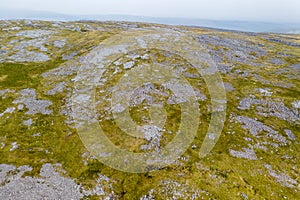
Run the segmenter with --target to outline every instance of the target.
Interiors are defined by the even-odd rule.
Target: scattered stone
[[[44,62],[49,60],[50,59],[46,54],[38,52],[29,51],[25,50],[22,50],[18,52],[9,57],[10,60],[17,62]]]
[[[115,65],[118,66],[122,65],[122,62],[120,62],[120,59],[112,63]]]
[[[8,51],[2,50],[0,50],[0,56],[2,56],[8,54]]]
[[[117,195],[115,195],[111,184],[112,180],[105,176],[100,174],[97,180],[97,185],[91,190],[87,190],[80,185],[79,185],[72,179],[63,177],[57,171],[65,172],[62,170],[56,170],[55,167],[61,167],[61,165],[44,164],[41,169],[39,178],[31,177],[27,176],[23,177],[24,172],[32,171],[32,168],[29,166],[21,166],[17,168],[11,165],[0,164],[0,190],[1,198],[6,199],[72,199],[77,200],[81,199],[86,196],[92,195],[96,195],[101,198],[106,199],[110,199],[112,200],[117,199]]]
[[[65,60],[72,60],[70,59],[74,58],[74,56],[75,56],[79,53],[76,51],[73,52],[67,55],[62,55],[62,59]]]
[[[265,50],[255,43],[249,40],[244,40],[237,38],[227,38],[214,35],[203,34],[196,37],[196,40],[205,46],[209,53],[212,57],[214,61],[218,63],[218,64],[223,62],[224,58],[227,58],[228,61],[232,63],[236,62],[254,66],[259,66],[261,65],[255,62],[256,58],[260,57],[267,54],[266,50]]]
[[[11,146],[10,151],[14,151],[15,150],[19,147],[17,143],[18,142],[15,142],[11,143],[12,148]],[[1,191],[0,193],[1,195]]]
[[[153,195],[154,189],[151,189],[148,194],[141,197],[140,200],[155,200],[154,196]]]
[[[118,104],[112,108],[112,111],[115,113],[121,113],[126,110],[122,105]]]
[[[163,130],[160,128],[156,126],[150,125],[145,125],[141,127],[141,132],[143,132],[145,136],[145,139],[151,144],[143,145],[142,145],[141,149],[144,150],[150,150],[154,148],[155,148],[156,151],[159,151],[160,147],[160,143],[162,135]]]
[[[283,88],[290,88],[295,87],[295,84],[291,83],[281,82],[276,79],[276,81],[272,80],[272,79],[270,80],[263,78],[260,76],[256,74],[254,74],[254,76],[256,79],[257,80],[264,84],[271,85],[273,87],[275,86]],[[293,77],[290,78],[297,77],[295,76],[291,76],[293,75],[291,74],[288,75]],[[288,69],[287,67],[284,71],[286,72],[287,68]]]
[[[58,40],[53,42],[54,47],[61,48],[63,48],[64,47],[66,43],[66,39],[61,39],[63,40]]]
[[[232,85],[232,84],[228,82],[224,82],[224,85],[226,92],[231,92],[235,90],[235,89]]]
[[[281,65],[286,63],[282,60],[283,59],[278,58],[271,58],[269,61],[270,63],[276,65]]]
[[[245,71],[240,70],[236,70],[235,72],[238,76],[242,77],[246,77],[250,75],[249,74],[248,71],[244,70]]]
[[[42,136],[41,135],[41,133],[36,133],[31,136],[36,137]]]
[[[32,124],[33,124],[33,120],[31,119],[27,119],[29,120],[24,120],[23,122],[24,126],[25,124],[28,128],[29,131]]]
[[[300,100],[299,100],[292,102],[292,106],[297,109],[300,109]]]
[[[35,89],[24,89],[20,91],[20,97],[13,101],[14,104],[24,104],[28,110],[26,113],[28,115],[32,115],[40,113],[45,115],[53,113],[52,112],[52,110],[46,109],[53,103],[47,100],[37,100],[36,97],[36,93]]]
[[[268,116],[273,116],[283,120],[299,123],[300,119],[299,112],[297,109],[290,109],[287,107],[281,102],[274,102],[270,100],[272,99],[257,99],[254,97],[249,97],[241,100],[239,104],[238,109],[245,110],[249,110],[252,105],[257,107],[256,108],[256,109],[260,115],[267,117]]]
[[[286,134],[290,140],[296,140],[296,138],[292,131],[288,129],[286,129],[284,130]]]
[[[129,61],[131,62],[128,62],[123,65],[124,69],[129,69],[133,67],[135,63],[134,61]]]
[[[276,131],[262,123],[254,119],[244,116],[238,116],[237,115],[236,120],[242,124],[243,124],[242,127],[244,129],[249,130],[250,134],[256,137],[257,138],[262,137],[258,135],[263,132],[266,133],[266,136],[271,138],[276,141],[281,143],[282,145],[286,145],[287,143],[287,142],[286,138],[281,135]]]
[[[186,180],[186,183],[179,183],[178,181],[168,180],[163,180],[165,181],[161,181],[158,187],[159,188],[158,191],[153,191],[155,192],[159,192],[160,196],[162,199],[166,199],[179,200],[179,199],[186,200],[194,200],[199,198],[200,196],[200,192],[203,192],[198,189],[193,188]]]
[[[265,38],[269,41],[274,42],[282,44],[289,46],[296,47],[300,47],[300,44],[293,42],[281,39],[275,38]]]
[[[230,74],[232,71],[234,67],[235,66],[227,64],[221,63],[220,62],[217,66],[218,69],[221,73],[226,74]]]
[[[38,50],[47,52],[48,50],[45,46],[46,43],[47,45],[48,39],[46,38],[37,38],[39,39],[34,39],[21,41],[19,42],[18,40],[14,40],[9,43],[13,45],[13,50],[16,51],[21,51],[21,52],[25,50],[30,47],[30,48],[34,47],[36,49],[40,49]]]
[[[7,92],[8,94],[8,89],[4,89],[6,90],[0,90],[0,95],[1,97],[5,95]]]
[[[277,172],[274,170],[273,170],[271,165],[265,164],[265,167],[268,171],[271,176],[276,179],[276,181],[282,185],[283,186],[290,188],[296,188],[296,187],[300,188],[300,186],[297,181],[293,179],[289,176],[283,173]]]
[[[144,60],[148,60],[149,59],[149,55],[148,54],[144,54],[144,55],[140,57],[140,58]]]
[[[197,98],[190,85],[189,84],[185,84],[168,82],[163,84],[162,84],[165,89],[166,90],[170,90],[174,93],[167,99],[167,104],[180,104],[186,102],[188,102],[195,97]],[[204,101],[206,97],[200,94],[202,93],[199,90],[198,95],[199,95],[198,97],[199,99],[203,98]]]
[[[14,112],[15,111],[15,107],[11,107],[7,108],[3,113],[0,113],[0,118],[6,113],[10,113],[10,114]]]
[[[54,95],[58,93],[62,93],[66,86],[66,83],[65,82],[61,82],[61,83],[56,84],[56,86],[52,89],[47,92],[48,95]]]
[[[136,89],[133,94],[130,102],[130,106],[134,106],[139,105],[143,103],[145,103],[148,105],[152,105],[159,102],[158,100],[161,98],[168,96],[168,95],[166,92],[162,91],[159,89],[157,89],[153,83],[147,82],[149,83],[146,83]]]
[[[259,91],[261,95],[266,96],[272,96],[273,92],[269,91],[272,89],[266,88],[265,89],[259,88],[258,91]]]
[[[16,36],[20,36],[30,38],[37,38],[48,35],[55,33],[53,31],[43,30],[37,29],[39,30],[31,30],[21,31],[16,34]]]
[[[15,93],[15,90],[5,89],[4,90],[0,90],[0,97],[2,97],[4,99],[8,93]]]
[[[243,198],[241,199],[248,200],[249,199],[248,195],[244,193],[242,193],[239,195]]]
[[[13,26],[13,27],[4,28],[1,30],[6,31],[17,31],[22,29],[22,28],[17,26]]]
[[[229,152],[231,156],[239,158],[243,158],[251,160],[257,160],[257,157],[254,150],[252,146],[249,147],[251,148],[243,148],[243,151],[240,151],[232,150],[230,148]]]
[[[198,101],[200,100],[203,101],[207,100],[207,98],[204,94],[203,95],[199,89],[194,89],[197,102]]]
[[[22,110],[24,109],[24,105],[23,104],[19,104],[17,107],[17,109],[21,111]]]
[[[243,124],[243,126],[241,126],[245,129],[248,129],[253,136],[257,136],[259,132],[266,131],[273,134],[274,134],[278,133],[272,129],[271,128],[256,120],[245,116],[237,116],[236,119],[239,122]]]
[[[43,73],[42,76],[43,78],[47,78],[50,79],[54,77],[62,77],[62,78],[76,74],[78,72],[80,65],[81,64],[63,64],[63,65],[47,72]],[[78,62],[80,63],[79,60]]]
[[[292,68],[298,71],[300,71],[300,63],[296,64],[294,64],[290,66]],[[299,75],[298,76],[299,78]]]

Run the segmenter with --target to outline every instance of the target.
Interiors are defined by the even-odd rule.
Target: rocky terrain
[[[171,26],[141,23],[84,21],[80,22],[59,22],[24,20],[0,21],[0,199],[139,199],[143,200],[166,199],[300,199],[300,35],[289,34],[232,32],[226,31],[191,27]],[[183,153],[173,162],[165,161],[168,165],[161,168],[154,168],[141,173],[131,173],[114,169],[100,161],[77,131],[86,123],[91,126],[95,123],[99,124],[109,140],[118,147],[133,152],[159,152],[181,132],[180,122],[184,123],[181,110],[193,96],[200,114],[189,121],[189,126],[197,131],[192,142]],[[188,49],[178,38],[186,34],[195,47],[201,46],[204,50],[197,54],[204,61],[200,70],[183,55]],[[222,94],[221,90],[210,88],[209,75],[219,73],[222,81],[219,86],[226,91],[226,99],[219,99],[218,104],[210,100],[215,95]],[[210,121],[218,112],[227,114],[220,135],[210,132]],[[217,145],[205,156],[201,157],[202,145],[205,140],[215,141]],[[131,129],[131,121],[121,122],[118,117],[127,109],[124,105],[128,107],[128,114],[137,125],[139,130]],[[170,75],[182,77],[184,81],[162,82]],[[140,76],[140,80],[149,80],[137,87],[132,75]],[[205,67],[211,60],[217,68],[218,72]],[[159,31],[164,34],[142,35],[148,30]],[[125,38],[127,31],[135,38],[136,44]],[[151,66],[145,75],[138,72],[141,68]],[[121,77],[129,77],[132,83],[125,82]],[[82,82],[94,84],[95,89],[88,84],[82,86]],[[179,50],[172,49],[177,45],[183,47]],[[160,45],[148,44],[155,40]],[[138,47],[131,51],[130,44]],[[102,157],[109,156],[107,152],[103,152]],[[112,55],[119,53],[117,60]],[[164,45],[166,40],[171,45]],[[172,150],[176,151],[176,144]]]

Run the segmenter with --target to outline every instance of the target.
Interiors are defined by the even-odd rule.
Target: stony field
[[[0,22],[0,199],[139,199],[143,200],[162,199],[300,199],[300,35],[236,32],[190,27],[177,27],[153,24],[114,22],[57,22],[22,20]],[[174,139],[180,128],[181,118],[181,106],[188,102],[188,94],[192,87],[200,113],[194,124],[191,120],[190,126],[197,129],[197,133],[187,150],[173,162],[169,162],[168,166],[142,173],[129,173],[114,169],[104,164],[85,146],[78,133],[78,127],[85,123],[98,123],[104,131],[107,137],[118,147],[133,152],[159,152]],[[120,91],[115,85],[134,70],[144,66],[168,66],[167,71],[174,71],[175,76],[183,77],[189,86],[182,82],[158,84],[149,81],[134,90],[128,100],[129,114],[141,130],[144,137],[133,138],[122,130],[113,116],[124,111],[123,106],[111,104],[112,99],[122,102],[122,98],[112,93],[124,94],[127,86]],[[173,34],[187,34],[196,45],[200,44],[215,64],[223,81],[226,97],[217,108],[211,100],[212,94],[205,78],[206,74],[217,73],[206,70],[203,75],[189,62],[171,47],[148,47],[145,41],[158,40],[156,41],[172,40],[173,45],[177,45]],[[214,112],[224,112],[227,116],[220,136],[211,132],[207,137],[217,142],[214,148],[204,157],[198,157]],[[126,40],[121,38],[124,31],[141,31],[148,30],[162,30],[171,34],[156,35],[151,38],[141,35],[136,36],[139,48],[133,51],[126,51]],[[118,50],[110,47],[110,52],[102,52],[107,40],[116,37],[115,43],[123,41],[118,59],[108,58],[105,66],[100,66],[100,59]],[[80,81],[95,81],[95,98],[86,94],[90,86],[80,87]],[[88,102],[94,103],[92,108],[82,106]],[[158,75],[163,73],[153,71],[153,80]],[[187,94],[178,97],[173,92]],[[96,113],[90,112],[94,108]]]

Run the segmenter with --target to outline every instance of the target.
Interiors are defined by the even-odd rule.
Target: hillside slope
[[[300,114],[300,35],[261,34],[139,23],[111,22],[61,22],[19,20],[15,21],[0,21],[0,195],[1,199],[176,199],[300,199]],[[166,167],[150,169],[143,173],[130,173],[114,169],[99,161],[87,146],[79,132],[82,123],[87,123],[88,127],[96,120],[109,140],[118,147],[135,153],[158,152],[175,139],[184,121],[181,110],[188,101],[173,94],[182,92],[188,96],[189,91],[181,81],[175,85],[153,83],[159,75],[167,77],[169,71],[188,82],[187,88],[193,89],[200,112],[199,116],[190,118],[189,128],[197,130],[196,135],[186,151]],[[209,88],[209,82],[186,57],[181,57],[189,48],[188,44],[182,45],[172,37],[177,34],[187,36],[196,46],[200,45],[218,69],[226,94],[226,108],[219,108],[226,113],[226,119],[220,137],[209,132],[207,137],[217,142],[210,153],[202,158],[198,157],[216,108],[210,99],[215,92]],[[146,81],[135,89],[128,102],[130,118],[145,132],[145,138],[133,138],[116,121],[116,115],[123,112],[123,108],[111,103],[118,88],[116,86],[133,73],[137,77],[141,75],[138,70],[144,66],[158,66],[158,74],[152,68],[140,77]],[[132,45],[126,39],[132,34],[133,38],[141,38],[138,49],[118,51],[113,48],[119,44]],[[80,82],[94,83],[93,96],[87,96],[88,87],[81,88]],[[144,36],[139,34],[148,30],[163,31],[166,35]],[[130,85],[130,81],[120,86],[123,95]],[[90,101],[97,114],[90,112],[85,103]],[[142,41],[159,41],[155,47]],[[106,65],[102,65],[101,57],[108,57]],[[200,67],[206,67],[205,56],[201,54],[204,60]],[[159,72],[165,66],[167,70],[166,74]],[[111,48],[111,52],[102,52],[106,48]],[[119,57],[111,56],[116,50]],[[122,102],[123,96],[114,100]],[[181,45],[180,49],[171,49],[176,46]],[[165,42],[173,44],[164,46]]]

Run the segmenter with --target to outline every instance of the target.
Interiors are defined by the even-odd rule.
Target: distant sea
[[[86,20],[109,21],[120,21],[139,22],[154,23],[171,25],[175,25],[194,26],[221,29],[240,31],[251,32],[270,32],[277,33],[296,34],[300,34],[300,23],[275,23],[265,22],[243,21],[216,20],[202,19],[180,18],[173,18],[151,17],[142,16],[124,15],[69,15],[51,12],[43,11],[34,11],[12,10],[0,10],[0,20],[17,19],[47,20],[52,21],[71,21]]]

